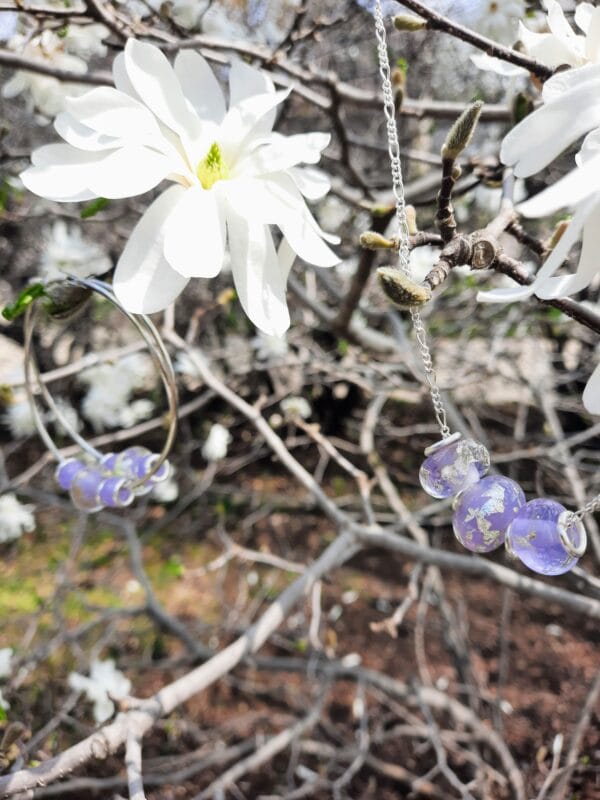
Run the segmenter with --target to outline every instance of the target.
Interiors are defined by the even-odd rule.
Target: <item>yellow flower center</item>
[[[224,161],[222,153],[218,144],[214,141],[205,157],[198,165],[197,170],[197,175],[203,188],[207,190],[211,188],[217,181],[229,178],[229,170]]]

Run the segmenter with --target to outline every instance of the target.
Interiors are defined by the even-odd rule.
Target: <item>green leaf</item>
[[[44,285],[40,283],[35,283],[27,287],[22,291],[13,304],[5,307],[2,311],[2,315],[7,321],[12,321],[24,313],[31,304],[37,299],[46,295],[46,290]]]
[[[4,708],[0,705],[0,721],[4,721],[8,719],[7,714]]]
[[[406,75],[408,71],[408,63],[406,59],[402,57],[399,57],[396,61],[396,67],[401,70],[404,75]]]
[[[80,214],[81,219],[87,219],[95,216],[98,212],[102,210],[109,204],[109,200],[103,197],[99,197],[92,201],[87,205],[83,208]]]

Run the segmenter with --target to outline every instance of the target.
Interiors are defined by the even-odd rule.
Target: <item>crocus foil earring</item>
[[[485,446],[450,430],[442,397],[438,385],[425,329],[419,308],[413,304],[409,310],[421,356],[441,439],[425,450],[425,458],[418,477],[425,492],[437,499],[453,498],[453,528],[456,539],[467,549],[476,553],[488,553],[505,545],[507,552],[535,572],[549,576],[562,574],[572,569],[586,551],[587,539],[582,517],[600,508],[600,494],[574,513],[551,499],[535,499],[527,502],[521,487],[514,481],[501,475],[489,475],[490,457]],[[393,190],[396,203],[399,249],[398,267],[381,269],[383,283],[397,275],[396,286],[412,278],[409,257],[409,231],[406,212],[399,143],[386,33],[381,0],[375,0],[374,13],[379,69],[381,75]]]
[[[37,430],[43,441],[57,461],[55,477],[59,487],[69,493],[73,505],[82,511],[93,513],[105,508],[122,508],[131,504],[136,496],[147,494],[155,484],[169,477],[170,467],[167,458],[176,435],[178,399],[175,377],[171,361],[159,333],[149,318],[133,315],[123,309],[109,285],[97,279],[85,279],[69,276],[64,281],[47,285],[47,293],[52,298],[63,297],[70,298],[95,292],[110,302],[123,313],[134,326],[145,342],[162,379],[168,401],[168,429],[164,445],[160,453],[153,453],[145,447],[131,446],[118,453],[102,453],[85,440],[73,427],[54,400],[40,374],[33,348],[33,334],[39,311],[39,304],[34,302],[28,307],[25,317],[25,384]],[[65,458],[50,435],[37,404],[36,395],[41,397],[54,417],[81,450],[76,456]]]

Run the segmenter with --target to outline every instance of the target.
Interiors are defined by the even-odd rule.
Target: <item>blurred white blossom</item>
[[[80,381],[89,387],[82,401],[82,414],[89,421],[96,431],[117,427],[130,428],[138,422],[149,417],[153,413],[154,405],[150,399],[142,398],[133,400],[132,396],[135,391],[152,388],[157,380],[150,357],[141,353],[133,353],[112,364],[108,363],[99,365],[83,371],[80,376]]]
[[[288,344],[285,336],[278,336],[266,334],[259,330],[257,336],[252,339],[251,344],[254,349],[259,360],[281,359],[288,353]]]
[[[6,410],[3,416],[3,424],[9,428],[14,438],[22,438],[31,435],[37,431],[31,406],[28,399],[24,393],[18,393]]]
[[[131,688],[131,682],[123,673],[116,668],[113,660],[96,660],[92,662],[89,677],[74,672],[70,673],[68,680],[69,687],[75,691],[84,692],[88,700],[94,703],[93,713],[95,721],[100,724],[110,718],[113,714],[115,709],[113,701],[123,699],[129,695]]]
[[[300,165],[316,164],[330,139],[329,133],[305,133],[287,137],[272,131],[278,106],[288,97],[290,89],[277,92],[269,75],[238,60],[229,69],[229,110],[215,75],[203,57],[192,49],[179,51],[173,68],[159,48],[130,38],[113,62],[113,76],[117,88],[99,87],[64,102],[66,111],[58,116],[55,126],[65,143],[47,145],[32,152],[32,166],[20,175],[26,187],[40,196],[60,202],[83,201],[94,197],[125,198],[143,194],[167,179],[173,184],[154,200],[135,227],[118,261],[113,283],[118,300],[132,313],[152,313],[166,308],[178,297],[192,277],[213,278],[220,272],[228,246],[237,295],[247,315],[263,332],[281,335],[290,325],[285,291],[288,275],[296,256],[318,267],[334,266],[339,260],[326,243],[340,241],[321,230],[305,202],[322,198],[329,187]],[[284,237],[276,251],[270,226],[278,226]]]
[[[178,499],[179,493],[179,486],[172,473],[168,478],[155,484],[151,494],[152,498],[160,503],[171,503]]]
[[[32,37],[17,32],[8,43],[8,48],[30,60],[40,62],[55,68],[81,74],[86,73],[88,68],[85,58],[92,54],[105,55],[106,49],[101,40],[109,34],[108,29],[101,25],[93,24],[85,26],[68,25],[63,37],[49,28]],[[2,86],[2,97],[11,98],[24,94],[30,110],[37,109],[47,117],[54,117],[63,109],[66,99],[82,93],[84,89],[78,84],[62,82],[51,76],[19,70]]]
[[[40,264],[40,275],[46,281],[58,280],[64,277],[65,273],[80,277],[85,277],[102,274],[109,271],[112,266],[110,259],[100,245],[85,238],[80,228],[73,226],[68,226],[65,221],[60,219],[55,221],[51,228],[46,228],[44,248]]]
[[[285,398],[280,402],[280,406],[285,415],[291,417],[299,417],[303,419],[310,417],[312,410],[310,405],[306,399],[300,396],[290,396]]]
[[[10,676],[12,671],[12,667],[13,649],[9,647],[0,649],[0,679]]]
[[[33,514],[34,506],[21,503],[14,494],[5,494],[0,496],[0,542],[8,542],[19,538],[23,533],[35,530],[35,519]]]
[[[526,54],[551,69],[565,65],[573,67],[600,63],[600,8],[588,2],[582,2],[577,5],[575,12],[575,24],[580,33],[573,29],[567,20],[560,4],[557,0],[542,0],[547,11],[546,20],[547,32],[533,31],[521,21],[519,22],[518,37]],[[510,77],[529,74],[526,69],[484,54],[472,55],[472,60],[479,68]],[[514,42],[516,37],[510,43]]]
[[[13,11],[6,11],[4,12],[0,12],[0,41],[4,42],[11,39],[17,33],[18,19],[18,14]]]
[[[423,245],[425,246],[413,248],[410,253],[410,266],[413,279],[418,282],[422,282],[438,261],[440,257],[440,248],[433,247],[432,245]]]
[[[69,428],[77,432],[81,430],[82,424],[76,411],[67,399],[61,398],[56,398],[55,402],[59,412],[65,419],[65,421]],[[53,412],[49,412],[49,418],[54,424],[57,431],[63,436],[70,435],[70,431]]]
[[[218,461],[226,456],[228,446],[232,439],[231,435],[227,429],[220,423],[214,423],[211,428],[208,436],[202,448],[202,454],[206,461]]]

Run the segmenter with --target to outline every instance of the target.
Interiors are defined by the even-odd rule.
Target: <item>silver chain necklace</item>
[[[476,490],[477,484],[469,485],[468,473],[476,470],[480,473],[474,480],[482,479],[489,467],[489,455],[483,445],[469,440],[463,440],[459,433],[452,434],[447,422],[447,414],[437,380],[424,324],[419,309],[415,306],[409,309],[437,422],[443,438],[424,452],[427,458],[421,468],[420,477],[424,489],[433,496],[440,498],[456,495],[455,508],[460,507],[461,496]],[[577,511],[568,511],[554,501],[538,500],[530,502],[530,519],[515,519],[509,528],[505,543],[510,554],[518,557],[530,568],[543,574],[561,574],[572,567],[585,550],[586,537],[582,522],[584,516],[600,509],[600,493]],[[410,233],[407,219],[399,141],[386,33],[381,0],[374,0],[374,16],[378,58],[384,102],[383,107],[385,117],[399,245],[399,258],[398,269],[408,277],[412,278],[410,263]],[[563,564],[550,563],[550,546],[534,554],[536,558],[529,563],[528,543],[517,536],[518,521],[530,526],[551,524],[555,526],[555,534],[564,549],[565,559]],[[455,534],[464,546],[476,552],[488,552],[500,545],[484,549],[484,539],[478,540],[478,530],[470,530],[471,539],[462,538],[454,524]],[[504,482],[503,491],[522,491],[513,482],[501,476],[495,480]],[[547,505],[536,519],[534,507],[537,503]],[[498,532],[498,542],[504,542],[504,533]],[[538,533],[540,547],[543,534],[540,526]],[[554,514],[552,521],[542,517]]]

